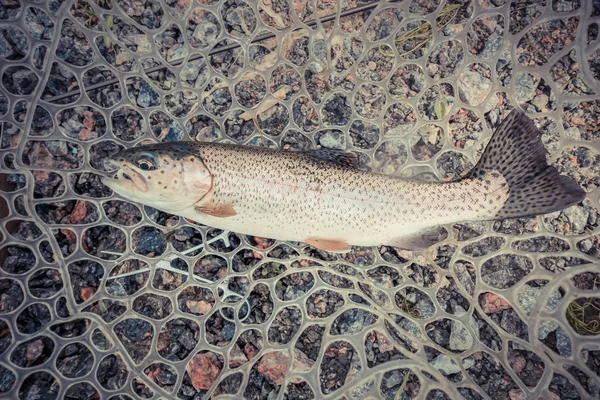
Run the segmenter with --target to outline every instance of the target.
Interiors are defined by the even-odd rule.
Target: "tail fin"
[[[514,109],[496,130],[477,165],[471,170],[465,178],[476,179],[483,177],[488,171],[494,170],[502,174],[509,187],[509,198],[497,214],[497,218],[513,218],[531,216],[549,213],[566,208],[583,200],[586,194],[575,181],[566,176],[561,176],[555,168],[547,164],[546,157],[547,152],[541,141],[541,134],[532,121],[521,111]]]

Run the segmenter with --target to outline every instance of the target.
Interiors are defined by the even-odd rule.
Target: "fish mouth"
[[[106,177],[102,177],[102,182],[107,186],[117,192],[125,192],[129,193],[137,191],[146,192],[148,191],[148,186],[144,177],[139,173],[127,165],[123,164],[111,159],[109,160],[109,164],[118,168],[115,178]]]

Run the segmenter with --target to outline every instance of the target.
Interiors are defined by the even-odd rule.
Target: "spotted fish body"
[[[429,227],[463,220],[492,217],[507,198],[506,184],[501,178],[489,180],[488,184],[479,180],[467,180],[446,184],[401,180],[388,176],[371,174],[331,163],[298,153],[273,151],[260,148],[232,147],[228,145],[204,144],[198,146],[199,154],[214,177],[213,201],[217,203],[231,203],[237,214],[226,218],[199,214],[191,208],[181,214],[207,225],[248,234],[294,241],[304,241],[308,238],[344,239],[349,244],[368,246],[393,243],[394,239],[413,234]],[[493,201],[488,201],[488,193],[497,193]]]
[[[430,237],[429,232],[440,225],[468,220],[483,220],[541,214],[558,210],[580,201],[585,194],[575,183],[546,164],[545,152],[533,123],[521,112],[513,111],[495,134],[477,166],[464,178],[449,183],[435,183],[404,179],[361,171],[347,164],[347,154],[329,151],[305,153],[213,143],[180,142],[143,146],[123,151],[111,161],[129,174],[131,179],[105,179],[106,184],[125,197],[198,222],[213,227],[255,236],[305,242],[329,251],[345,251],[352,245],[389,245],[408,248],[424,248],[436,241],[438,236]],[[150,156],[155,168],[150,171],[141,169],[139,162]]]

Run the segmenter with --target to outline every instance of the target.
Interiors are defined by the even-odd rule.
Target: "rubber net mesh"
[[[600,49],[598,37],[600,2],[579,0],[412,0],[370,3],[353,0],[111,0],[43,1],[1,0],[0,5],[0,218],[0,397],[11,399],[166,399],[237,398],[536,399],[600,398],[600,227],[599,195],[600,175]],[[354,247],[346,254],[330,254],[308,246],[223,232],[117,198],[98,178],[111,171],[105,157],[140,143],[182,140],[221,141],[298,150],[325,147],[357,152],[361,169],[422,179],[449,180],[465,174],[477,160],[493,131],[514,106],[522,107],[542,130],[549,161],[588,191],[586,200],[564,211],[535,218],[447,225],[445,239],[427,251],[418,253],[390,247]]]

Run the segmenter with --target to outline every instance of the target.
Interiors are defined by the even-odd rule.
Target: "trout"
[[[357,169],[355,155],[341,150],[288,151],[220,143],[176,142],[145,145],[124,150],[110,159],[110,163],[118,168],[115,178],[103,177],[103,183],[125,199],[193,220],[211,227],[254,236],[306,243],[320,249],[333,252],[346,252],[352,245],[367,246],[387,245],[412,250],[423,250],[438,242],[438,232],[441,225],[467,221],[525,217],[554,212],[580,202],[586,194],[571,178],[562,175],[545,161],[547,152],[540,139],[541,134],[530,119],[521,111],[514,109],[493,134],[481,158],[472,170],[463,177],[451,182],[428,182],[361,171]]]

